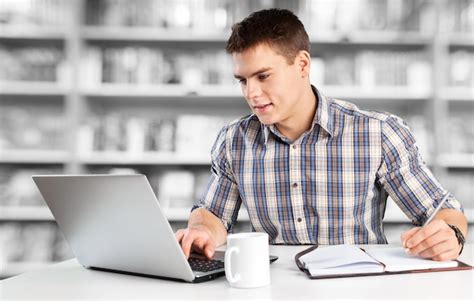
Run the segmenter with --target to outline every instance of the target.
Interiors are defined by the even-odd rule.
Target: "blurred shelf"
[[[371,45],[404,46],[418,46],[423,47],[429,45],[433,37],[430,35],[414,31],[409,31],[405,32],[399,31],[367,31],[357,30],[359,31],[343,32],[323,32],[316,34],[310,34],[310,40],[312,44],[335,44],[339,45],[350,44]]]
[[[93,97],[112,97],[116,98],[139,97],[146,97],[150,98],[163,97],[177,97],[181,98],[186,97],[228,97],[235,98],[242,97],[240,89],[237,85],[204,85],[193,87],[179,84],[155,85],[125,84],[110,84],[106,83],[94,88],[86,88],[82,89],[82,93],[86,96]]]
[[[0,221],[54,221],[54,218],[49,208],[42,206],[0,206]],[[189,208],[164,208],[163,210],[167,219],[171,222],[176,222],[180,221],[187,222],[189,217],[192,205],[190,204]],[[241,209],[239,213],[238,221],[249,221],[249,217],[247,212],[245,209]]]
[[[99,87],[93,88],[84,88],[81,93],[90,97],[112,97],[116,98],[133,97],[148,97],[152,98],[163,97],[203,97],[244,98],[238,85],[205,85],[193,87],[178,84],[176,85],[157,85],[119,84],[103,84]],[[317,85],[323,94],[335,98],[375,100],[426,100],[431,98],[431,92],[427,89],[416,89],[405,86],[390,86],[369,88],[357,86],[349,86]]]
[[[58,262],[5,262],[7,263],[3,263],[0,267],[0,279],[3,278],[10,277],[35,270],[44,268],[50,265],[57,263]]]
[[[449,39],[450,46],[457,47],[474,47],[474,33],[451,33],[450,32],[448,40]]]
[[[0,39],[31,40],[56,40],[61,41],[65,39],[66,35],[64,31],[64,27],[58,26],[45,26],[23,25],[0,25]]]
[[[86,40],[103,42],[106,41],[134,41],[157,42],[205,42],[220,43],[224,44],[229,39],[230,29],[223,32],[212,33],[200,30],[183,30],[175,29],[169,30],[160,28],[142,27],[133,27],[87,26],[83,26],[81,30],[81,37]],[[417,32],[376,31],[375,31],[355,31],[351,32],[324,32],[310,37],[311,44],[356,44],[385,45],[389,46],[398,45],[425,46],[429,44],[432,37],[428,35]]]
[[[210,165],[210,158],[208,155],[196,156],[186,154],[151,152],[139,154],[131,154],[124,152],[94,152],[89,155],[85,155],[81,156],[80,161],[82,164],[95,165]]]
[[[0,150],[0,163],[11,163],[34,164],[65,164],[71,160],[71,157],[69,153],[65,151],[53,150]]]
[[[164,209],[165,214],[168,219],[170,222],[175,221],[182,221],[187,222],[189,218],[191,207],[191,206],[188,208],[170,208]],[[238,221],[248,222],[250,219],[248,213],[246,209],[241,209],[239,212]]]
[[[474,102],[474,88],[472,87],[447,87],[442,90],[441,93],[442,98],[448,101],[463,102]]]
[[[427,89],[416,89],[405,86],[380,86],[371,88],[359,86],[346,86],[322,85],[318,86],[324,95],[336,98],[351,100],[351,99],[366,100],[399,100],[403,101],[416,100],[426,100],[431,98],[431,92]]]
[[[137,41],[160,42],[213,42],[224,43],[228,40],[229,33],[225,32],[219,33],[212,33],[201,31],[193,31],[192,29],[174,30],[168,30],[160,28],[144,27],[128,27],[124,26],[120,27],[100,26],[92,26],[88,25],[81,28],[81,37],[86,40],[103,42],[104,41]]]
[[[467,168],[469,169],[474,168],[474,153],[450,153],[452,154],[446,153],[448,154],[443,154],[439,155],[437,161],[439,165],[448,168]]]
[[[53,216],[51,212],[46,206],[0,206],[0,221],[50,221],[54,220]]]
[[[41,96],[65,96],[69,91],[68,89],[55,82],[40,82],[18,81],[0,81],[0,95],[18,95]]]

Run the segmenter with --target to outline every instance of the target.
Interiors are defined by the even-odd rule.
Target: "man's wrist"
[[[450,224],[447,225],[453,230],[456,237],[458,241],[459,247],[460,245],[460,250],[458,254],[459,256],[462,252],[464,247],[465,242],[465,238],[463,234],[460,229],[457,226]]]
[[[189,227],[187,228],[191,229],[193,228],[199,230],[207,232],[210,237],[213,237],[213,233],[211,229],[207,226],[203,224],[192,224],[187,226]]]

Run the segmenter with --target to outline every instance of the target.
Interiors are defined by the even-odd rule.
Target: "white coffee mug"
[[[270,273],[269,250],[268,233],[254,232],[256,233],[245,233],[231,234],[227,236],[227,248],[225,254],[225,274],[230,286],[238,288],[251,288],[264,286],[270,284]]]

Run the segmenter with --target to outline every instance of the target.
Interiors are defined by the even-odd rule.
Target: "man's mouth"
[[[254,112],[258,114],[264,114],[269,112],[273,106],[273,104],[272,103],[268,103],[266,104],[254,105],[253,108]]]
[[[271,105],[272,105],[272,103],[267,103],[269,104],[256,105],[252,107],[255,109],[263,109]]]

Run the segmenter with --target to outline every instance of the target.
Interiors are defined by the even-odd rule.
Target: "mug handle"
[[[241,278],[241,275],[237,272],[234,277],[232,274],[231,267],[231,256],[234,251],[237,255],[239,253],[239,249],[238,248],[234,246],[226,250],[224,263],[225,273],[227,279],[230,283],[234,283],[238,282]]]

